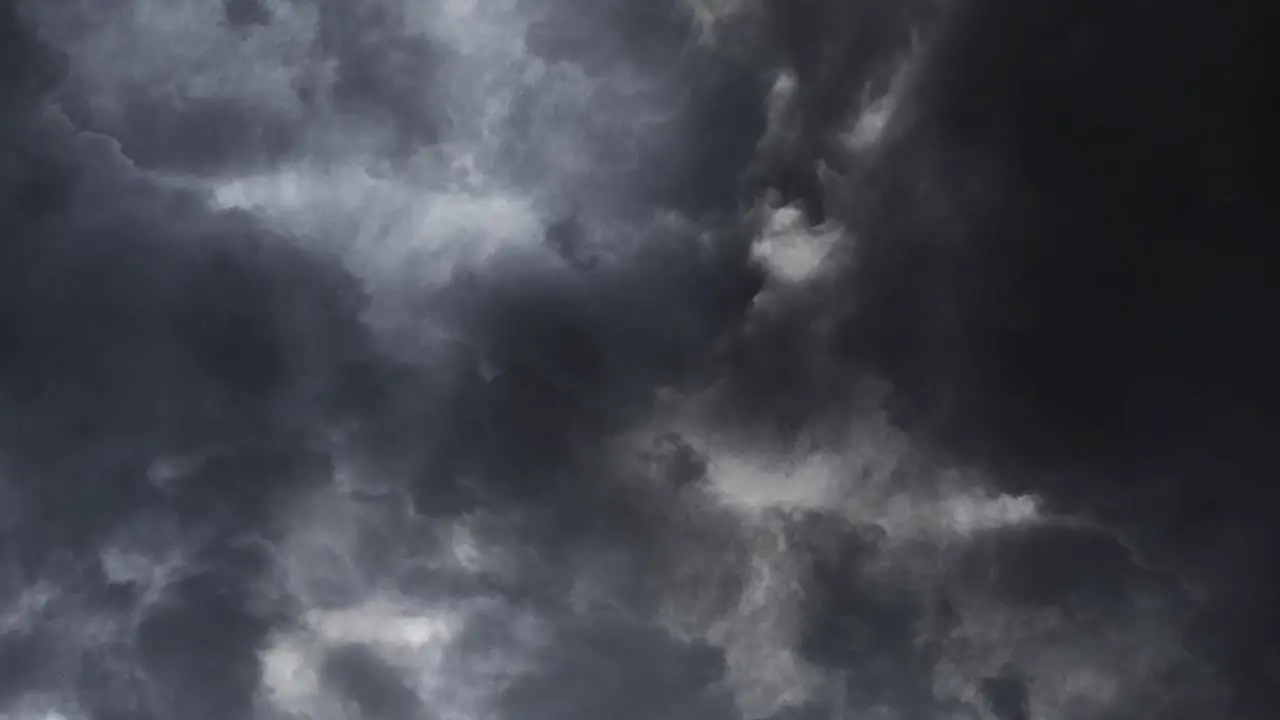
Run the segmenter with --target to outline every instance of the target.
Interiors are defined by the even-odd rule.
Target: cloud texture
[[[1249,7],[1051,2],[1034,10],[1009,0],[678,0],[140,0],[0,3],[0,718],[8,720],[810,720],[1267,719],[1280,703],[1272,448],[1278,437],[1271,331],[1277,305],[1268,145],[1276,84],[1266,22]]]

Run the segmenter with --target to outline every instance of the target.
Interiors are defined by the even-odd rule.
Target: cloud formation
[[[1269,521],[1271,249],[1265,154],[1267,41],[1246,11],[1048,6],[1035,14],[1004,0],[949,2],[454,0],[213,0],[45,3],[4,1],[0,15],[0,605],[0,718],[433,719],[521,718],[928,719],[1265,718],[1276,700],[1274,532]]]

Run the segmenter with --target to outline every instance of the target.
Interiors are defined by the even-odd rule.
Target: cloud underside
[[[1272,217],[1263,180],[1267,104],[1251,95],[1270,82],[1259,24],[1238,10],[1016,9],[1014,3],[496,0],[211,0],[38,3],[3,2],[0,18],[0,719],[277,719],[956,719],[1266,718],[1278,683],[1269,497]]]

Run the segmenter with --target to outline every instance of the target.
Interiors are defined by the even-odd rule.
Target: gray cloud
[[[0,313],[0,716],[18,718],[832,718],[1263,718],[1273,688],[1269,504],[1255,491],[1269,466],[1265,272],[1268,218],[1251,143],[1266,129],[1230,83],[1218,46],[1254,47],[1227,11],[1062,10],[1032,16],[1003,3],[611,2],[151,2],[5,5],[0,18],[3,226]],[[1143,35],[1176,72],[1134,51]]]

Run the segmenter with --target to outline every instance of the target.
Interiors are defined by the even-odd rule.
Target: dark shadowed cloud
[[[1039,720],[1265,718],[1277,703],[1275,532],[1271,522],[1273,226],[1264,144],[1274,109],[1266,25],[1248,10],[1052,3],[1033,12],[1001,0],[943,2],[455,0],[202,0],[48,4],[4,1],[0,18],[0,717],[21,720],[600,718]]]

